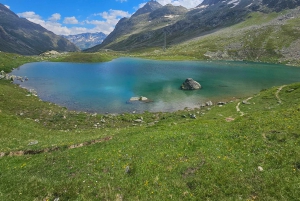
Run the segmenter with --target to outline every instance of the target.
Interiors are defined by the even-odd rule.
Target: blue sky
[[[130,17],[134,12],[145,4],[149,0],[0,0],[0,3],[4,4],[10,9],[21,17],[26,18],[31,21],[41,25],[47,29],[59,35],[71,35],[89,32],[91,33],[96,32],[101,32],[108,34],[112,31],[119,20],[124,17]],[[187,8],[193,8],[200,4],[203,0],[156,0],[163,5],[170,3],[176,6],[181,5]]]

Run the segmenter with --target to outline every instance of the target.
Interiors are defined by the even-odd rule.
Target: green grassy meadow
[[[4,80],[0,80],[0,200],[119,200],[284,200],[298,200],[300,196],[300,83],[274,87],[256,94],[244,104],[242,102],[249,97],[235,100],[223,106],[204,107],[191,110],[187,109],[171,113],[153,113],[145,112],[141,114],[93,114],[71,111],[51,103],[41,101],[27,91]],[[8,72],[22,63],[37,61],[30,57],[19,57],[24,59],[6,68]],[[197,119],[190,118],[191,114],[195,114]]]

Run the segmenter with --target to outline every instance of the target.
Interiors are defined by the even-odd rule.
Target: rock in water
[[[187,78],[183,84],[181,85],[181,89],[184,90],[196,90],[201,89],[201,85],[197,82],[191,78]]]

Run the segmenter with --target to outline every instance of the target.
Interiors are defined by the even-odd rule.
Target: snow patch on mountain
[[[86,33],[75,35],[73,35],[63,36],[72,42],[76,45],[82,50],[90,48],[97,45],[101,44],[106,37],[106,35],[105,34],[101,32],[96,32],[98,33]]]
[[[234,4],[233,5],[231,8],[233,8],[237,6],[240,2],[240,0],[232,0],[228,2],[228,5]]]

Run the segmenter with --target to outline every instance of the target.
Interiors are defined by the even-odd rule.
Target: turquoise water
[[[26,64],[13,71],[12,74],[20,76],[27,76],[29,80],[21,83],[15,82],[28,89],[35,89],[42,100],[52,102],[70,109],[82,111],[103,113],[107,112],[112,113],[119,113],[136,111],[137,112],[149,111],[153,112],[160,111],[173,111],[189,107],[194,108],[209,100],[215,101],[247,96],[257,93],[262,89],[300,81],[300,68],[277,65],[253,63],[235,62],[192,62],[186,61],[180,62],[158,61],[128,58],[120,58],[110,62],[91,64],[39,62]],[[182,91],[179,88],[184,80],[190,77],[197,81],[202,85],[203,89],[195,91]],[[130,104],[126,102],[133,96],[144,96],[154,101],[150,103],[138,103]]]

